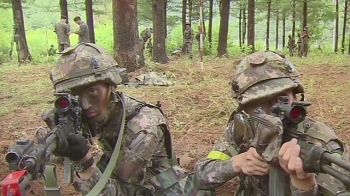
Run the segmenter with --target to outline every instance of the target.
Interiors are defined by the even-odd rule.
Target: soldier
[[[54,32],[57,34],[58,50],[60,52],[61,52],[67,48],[70,47],[70,41],[69,37],[70,33],[70,29],[67,23],[67,19],[66,16],[61,16],[61,18],[60,22],[56,24],[54,28]]]
[[[143,44],[143,48],[145,48],[145,45],[148,50],[150,55],[152,54],[152,48],[153,50],[152,41],[152,37],[153,29],[151,28],[147,28],[145,29],[141,32],[140,37],[142,38]],[[146,44],[147,42],[147,46]]]
[[[297,44],[298,56],[301,57],[302,57],[302,50],[303,52],[302,47],[302,41],[301,34],[299,33],[297,34],[298,38]]]
[[[54,45],[50,45],[52,46],[48,49],[48,56],[54,56],[56,53],[56,48],[55,50]]]
[[[309,41],[311,37],[310,33],[308,29],[308,26],[305,26],[303,32],[301,36],[302,40],[302,56],[307,57],[309,50]]]
[[[290,102],[296,99],[297,93],[304,93],[304,89],[299,80],[299,75],[295,69],[294,65],[283,56],[267,50],[267,52],[256,52],[245,57],[237,66],[236,73],[231,84],[231,92],[239,107],[231,115],[223,138],[214,147],[207,157],[198,161],[195,166],[195,172],[199,188],[204,189],[213,189],[219,187],[234,177],[239,176],[241,181],[236,191],[236,196],[260,196],[269,195],[269,184],[268,175],[269,166],[266,159],[270,156],[278,162],[269,162],[272,164],[279,164],[285,172],[284,175],[289,177],[286,186],[283,188],[288,192],[284,195],[303,196],[319,196],[321,191],[326,191],[330,190],[335,195],[342,188],[340,184],[335,183],[334,178],[324,174],[318,175],[316,183],[316,175],[313,173],[305,173],[303,169],[303,161],[299,156],[300,152],[300,148],[295,138],[285,143],[279,148],[267,148],[263,153],[263,158],[253,147],[249,147],[248,128],[244,130],[234,127],[234,119],[237,114],[254,115],[255,109],[261,108],[268,114],[262,116],[274,126],[282,128],[282,123],[280,119],[271,115],[271,108],[278,100],[279,96],[287,96]],[[305,122],[301,122],[306,134],[310,135],[312,142],[319,143],[328,150],[335,156],[348,155],[344,151],[343,144],[335,134],[333,130],[324,124],[306,117]],[[252,128],[259,129],[253,131],[256,133],[265,133],[270,129],[258,125],[250,124]],[[272,142],[282,142],[280,137]],[[267,141],[262,137],[257,141]]]
[[[288,35],[289,41],[288,39],[288,44],[289,54],[290,56],[294,56],[294,48],[296,47],[295,44],[295,39],[290,35]]]
[[[90,41],[89,34],[89,30],[88,25],[84,22],[82,20],[79,16],[77,17],[75,17],[74,20],[79,26],[79,30],[74,32],[74,33],[79,35],[79,39],[78,43],[89,43]]]
[[[192,51],[192,45],[194,37],[194,33],[190,23],[187,23],[185,27],[184,36],[184,50],[185,54],[189,54],[190,59],[192,59],[193,56]]]
[[[109,161],[115,162],[112,174],[99,195],[114,196],[120,196],[143,195],[147,196],[156,195],[163,195],[167,190],[171,196],[180,194],[192,196],[187,191],[194,191],[193,175],[187,175],[187,171],[179,167],[176,157],[172,149],[171,138],[167,121],[159,105],[154,106],[135,99],[115,90],[122,80],[116,66],[117,64],[112,57],[102,48],[96,44],[86,43],[81,43],[64,51],[57,61],[56,66],[52,69],[50,77],[53,84],[55,92],[61,92],[68,91],[72,94],[78,96],[82,108],[83,118],[83,125],[92,135],[97,137],[103,153],[98,159],[94,160],[85,138],[79,134],[72,134],[68,136],[69,150],[62,152],[54,152],[55,156],[67,157],[73,161],[76,174],[73,184],[75,189],[84,195],[88,193],[100,179]],[[114,160],[112,155],[121,130],[124,132],[118,160]],[[43,118],[48,122],[47,118],[52,118],[52,112],[46,112]],[[122,116],[125,116],[125,129],[120,130],[124,121]],[[189,184],[187,189],[181,185]],[[180,176],[170,175],[176,173]]]

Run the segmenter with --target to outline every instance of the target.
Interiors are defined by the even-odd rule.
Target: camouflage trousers
[[[61,52],[67,48],[71,46],[67,44],[58,44],[58,51]]]
[[[291,46],[288,46],[289,51],[289,55],[292,56],[294,56],[295,47]]]
[[[298,56],[301,57],[302,57],[302,44],[300,43],[298,43],[297,48],[298,52]]]
[[[190,42],[185,42],[184,45],[184,50],[185,54],[189,54],[189,57],[192,58],[193,57],[192,50],[192,43]]]
[[[309,44],[303,44],[302,47],[302,56],[307,57],[309,50]]]

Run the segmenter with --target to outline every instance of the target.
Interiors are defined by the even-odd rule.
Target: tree
[[[183,40],[184,38],[184,34],[186,22],[187,10],[187,0],[183,0],[182,3],[182,28]]]
[[[307,21],[308,13],[308,4],[307,0],[304,0],[303,5],[303,27],[302,25],[303,28],[308,25],[307,24],[308,19]]]
[[[91,43],[95,43],[94,25],[93,14],[93,7],[92,9],[93,4],[92,0],[85,0],[85,4],[86,14],[87,23],[89,30],[89,38]]]
[[[339,5],[338,0],[335,0],[335,8],[336,12],[335,15],[336,13],[335,22],[334,37],[334,53],[337,53],[338,51],[338,46],[339,30]]]
[[[210,49],[212,46],[212,28],[213,12],[213,0],[209,0],[209,21],[208,38]]]
[[[255,41],[254,43],[255,37],[255,0],[248,0],[248,28],[247,43],[251,48],[251,52],[255,52]]]
[[[152,11],[153,9],[153,41],[154,43],[152,59],[155,63],[156,62],[164,64],[168,62],[169,60],[166,54],[165,34],[166,30],[166,25],[164,25],[165,17],[165,11],[164,13],[165,5],[164,7],[165,1],[163,0],[153,0]]]
[[[276,36],[276,45],[275,49],[278,50],[279,38],[279,13],[277,9],[276,14],[276,32],[275,30]]]
[[[282,24],[282,45],[283,49],[285,48],[285,44],[286,34],[286,18],[285,13],[283,13]]]
[[[227,53],[227,46],[228,28],[229,20],[230,4],[230,0],[223,0],[221,1],[220,10],[220,25],[219,32],[218,49],[217,47],[218,55],[219,57]]]
[[[24,23],[22,7],[21,1],[16,0],[12,0],[13,19],[15,24],[15,40],[17,45],[18,57],[18,62],[31,61],[32,59],[31,54],[30,54],[26,38]]]
[[[269,42],[270,26],[271,10],[271,0],[267,0],[267,12],[266,27],[266,50],[269,50]]]
[[[115,37],[114,46],[114,57],[120,66],[126,67],[128,72],[132,72],[144,65],[144,60],[141,53],[142,51],[143,45],[140,40],[138,34],[137,8],[137,0],[113,0],[113,19],[114,27],[113,29]]]
[[[60,9],[61,16],[66,16],[67,18],[67,24],[69,23],[68,14],[68,10],[67,6],[68,8],[67,0],[61,0],[59,1]]]
[[[295,33],[296,17],[296,0],[292,0],[292,37],[295,38]]]
[[[345,0],[344,10],[343,25],[342,38],[342,42],[341,40],[342,44],[341,49],[342,54],[344,54],[345,48],[345,41],[346,27],[347,17],[348,5],[348,1],[350,0]]]

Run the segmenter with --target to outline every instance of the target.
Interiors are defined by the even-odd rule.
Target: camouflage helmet
[[[304,89],[298,78],[299,75],[294,66],[290,61],[283,56],[271,51],[264,52],[256,52],[245,57],[236,67],[236,73],[231,83],[231,89],[233,97],[240,104],[247,104],[248,102],[272,95],[277,94],[289,89],[294,89],[294,93],[303,93]]]
[[[73,88],[91,84],[100,81],[106,82],[111,84],[116,85],[120,84],[122,80],[116,67],[117,63],[103,48],[95,44],[89,43],[81,43],[75,46],[70,47],[63,51],[62,52],[54,68],[51,70],[50,77],[55,89],[55,92],[60,92],[69,90]]]

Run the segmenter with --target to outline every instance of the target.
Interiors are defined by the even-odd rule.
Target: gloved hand
[[[86,138],[79,134],[70,134],[67,139],[69,145],[68,147],[65,151],[61,151],[57,150],[52,153],[56,156],[67,157],[71,160],[74,161],[78,161],[85,157],[89,150],[89,146],[87,144]]]

